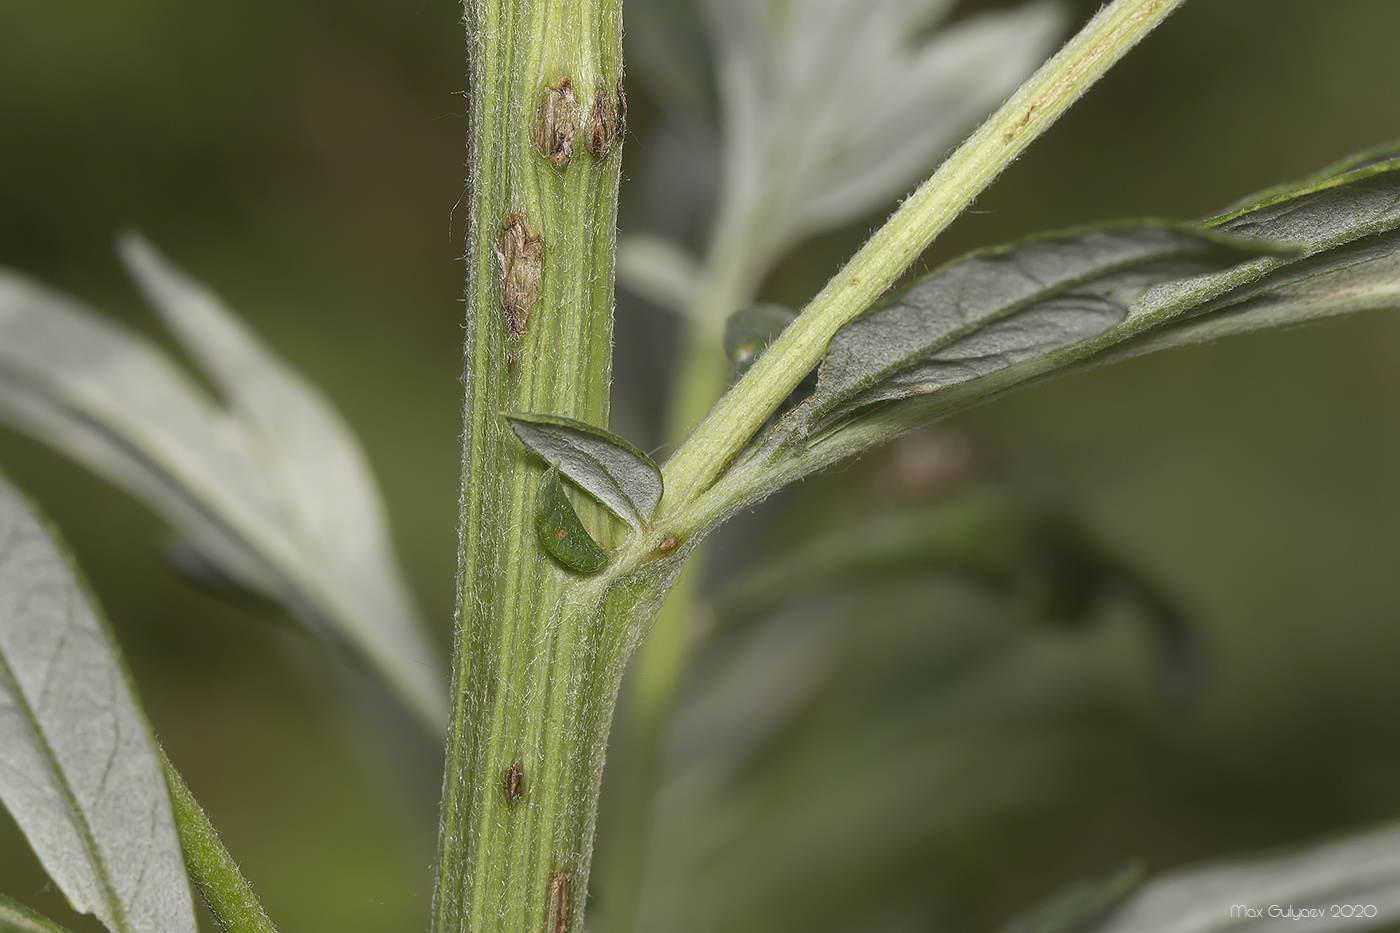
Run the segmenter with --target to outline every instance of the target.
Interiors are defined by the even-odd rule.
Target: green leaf
[[[1153,223],[1135,226],[1114,225],[1047,235],[976,253],[947,265],[838,332],[821,369],[816,394],[790,417],[778,450],[802,437],[823,449],[811,462],[826,463],[1037,377],[1264,327],[1294,324],[1335,314],[1400,305],[1400,161],[1393,146],[1364,153],[1300,183],[1270,190],[1194,227]]]
[[[582,573],[595,573],[607,565],[608,554],[596,543],[583,525],[568,498],[560,478],[560,468],[556,463],[544,474],[537,492],[535,511],[536,530],[544,548],[565,566]]]
[[[1134,862],[1106,875],[1077,883],[1049,900],[1017,918],[1003,928],[1002,933],[1081,933],[1119,904],[1141,885],[1144,873],[1143,864]]]
[[[795,312],[783,306],[774,304],[757,304],[740,308],[731,314],[726,321],[723,343],[725,352],[733,364],[733,377],[736,381],[748,370],[767,347],[796,317]]]
[[[76,911],[94,914],[114,933],[196,933],[193,905],[159,755],[111,633],[50,531],[14,488],[0,478],[0,793],[0,797],[51,877]]]
[[[819,371],[817,390],[811,402],[814,415],[865,407],[878,402],[927,394],[1046,352],[1093,338],[1126,321],[1131,303],[1152,287],[1231,267],[1258,258],[1268,246],[1219,238],[1199,229],[1182,226],[1150,225],[1083,229],[1042,236],[1008,246],[979,251],[944,267],[838,332]]]
[[[1092,933],[1219,933],[1276,929],[1291,925],[1298,911],[1318,911],[1305,915],[1298,927],[1312,931],[1343,931],[1391,928],[1400,905],[1400,823],[1281,855],[1175,870],[1151,881],[1101,923],[1091,927]],[[1332,905],[1370,905],[1375,916],[1333,914]],[[1280,916],[1269,915],[1270,906],[1278,906]],[[1241,907],[1259,912],[1244,917]]]
[[[1224,294],[1199,314],[1143,334],[1092,359],[1095,363],[1127,358],[1159,350],[1207,342],[1221,337],[1268,328],[1294,325],[1352,312],[1400,307],[1400,231],[1370,237],[1287,266],[1252,283]]]
[[[5,896],[0,893],[0,933],[70,933],[66,929]]]
[[[520,413],[505,413],[513,429],[522,442],[548,462],[555,464],[564,475],[620,518],[639,530],[660,502],[663,490],[661,471],[651,459],[624,440],[600,428],[563,416]]]

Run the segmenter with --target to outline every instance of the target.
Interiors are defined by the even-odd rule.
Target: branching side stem
[[[663,515],[682,507],[708,488],[784,399],[820,360],[835,332],[872,305],[950,222],[1123,55],[1171,13],[1184,0],[1113,0],[1043,66],[925,182],[827,285],[719,404],[666,464]]]

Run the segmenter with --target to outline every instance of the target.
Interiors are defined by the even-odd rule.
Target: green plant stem
[[[162,749],[160,755],[184,858],[191,878],[220,928],[230,933],[276,933],[276,929],[206,815]]]
[[[707,489],[801,380],[819,362],[835,332],[874,303],[947,225],[1106,71],[1182,2],[1178,0],[1114,0],[1047,62],[917,190],[810,303],[799,318],[768,349],[665,465],[666,496],[661,509],[662,517],[685,506]]]
[[[442,933],[561,933],[582,928],[602,756],[627,640],[599,623],[596,601],[578,597],[578,590],[596,591],[549,558],[534,536],[533,497],[545,466],[518,443],[499,413],[512,410],[556,414],[607,425],[613,294],[612,287],[621,132],[602,154],[588,140],[595,103],[616,99],[622,75],[620,0],[469,0],[471,152],[461,541],[452,718],[449,729],[433,929]],[[542,263],[522,262],[507,276],[496,250],[516,251],[526,235],[540,239],[526,250]],[[594,528],[607,520],[584,503],[579,512]],[[554,135],[538,130],[552,100]],[[570,119],[577,126],[570,145],[552,146],[566,136]]]
[[[607,818],[606,848],[601,851],[597,892],[599,908],[607,933],[626,933],[636,928],[641,895],[644,888],[656,794],[662,775],[665,737],[681,681],[696,643],[693,621],[697,597],[696,559],[693,555],[685,572],[668,595],[647,637],[630,668],[625,702],[613,727],[623,732],[607,772],[605,811]]]

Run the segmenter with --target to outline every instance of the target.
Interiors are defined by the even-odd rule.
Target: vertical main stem
[[[611,352],[613,260],[623,118],[620,0],[465,0],[470,47],[470,181],[463,475],[452,720],[449,730],[433,928],[438,933],[560,933],[581,929],[603,751],[623,648],[585,607],[568,607],[581,579],[550,560],[534,537],[533,498],[544,467],[517,442],[499,413],[514,410],[559,414],[606,426]]]

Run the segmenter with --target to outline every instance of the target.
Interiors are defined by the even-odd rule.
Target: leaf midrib
[[[79,829],[79,834],[88,855],[88,861],[98,880],[100,889],[115,927],[120,931],[128,929],[126,916],[111,879],[99,854],[95,837],[72,788],[63,772],[53,748],[46,738],[33,707],[24,693],[3,651],[0,651],[0,680],[15,698],[15,705],[50,771],[51,776],[68,808],[70,817]]]

